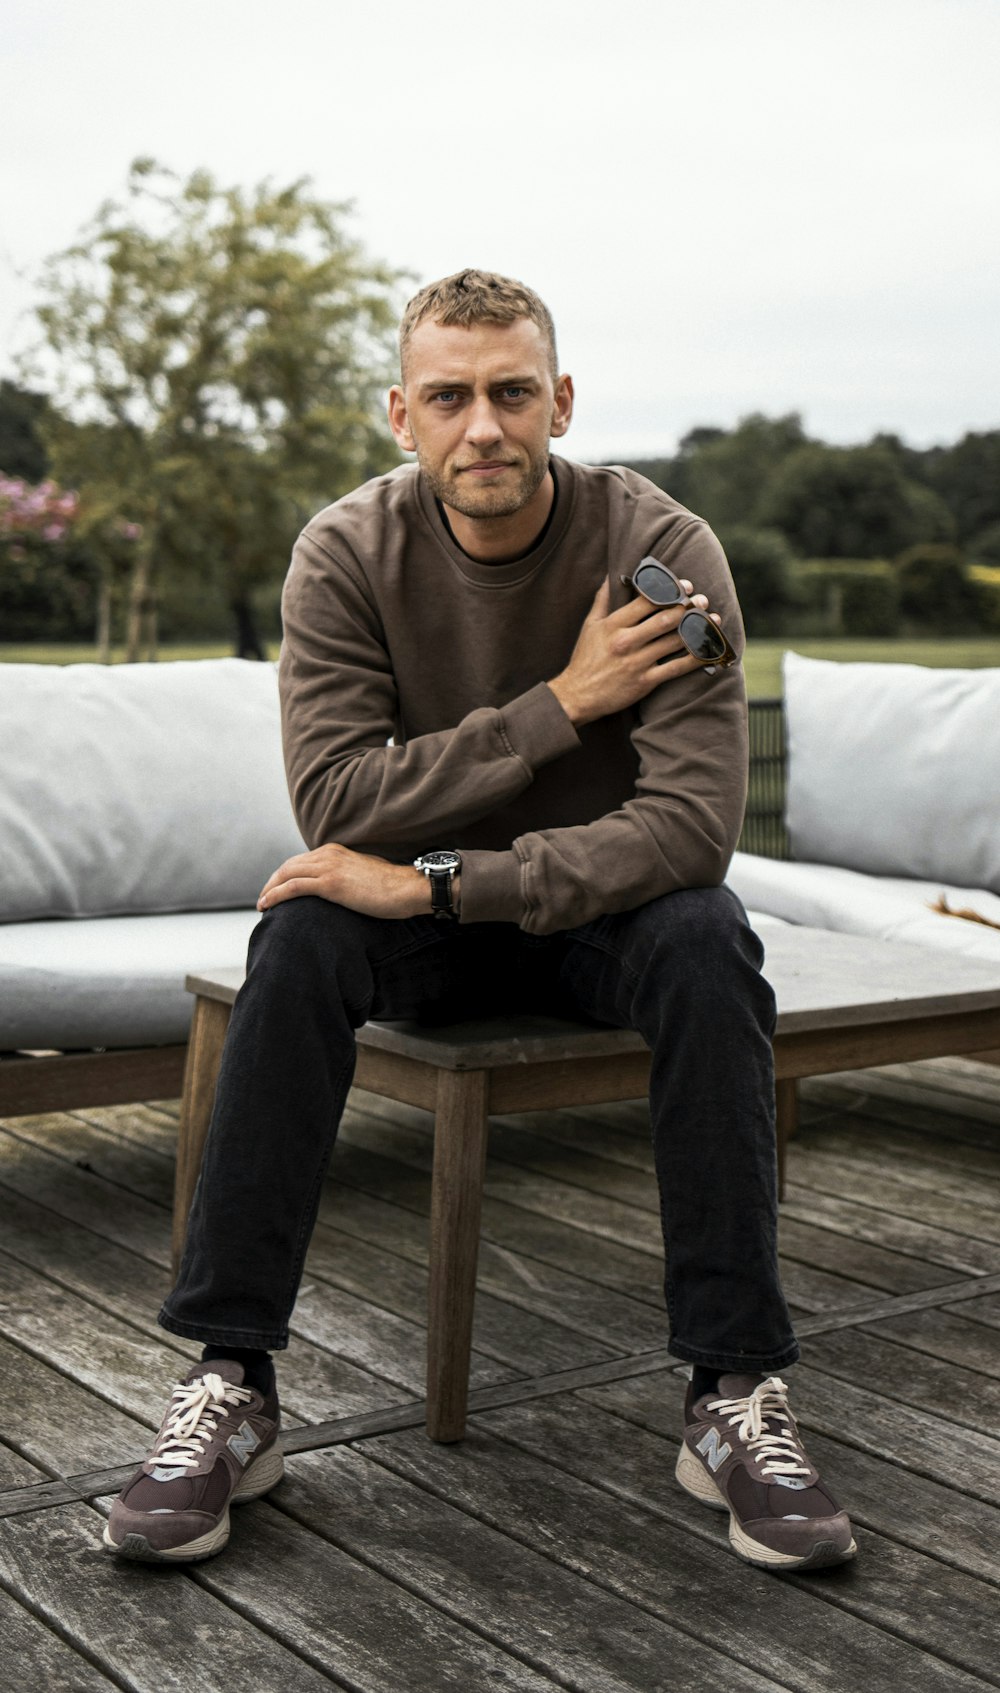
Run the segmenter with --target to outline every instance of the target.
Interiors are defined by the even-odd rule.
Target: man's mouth
[[[512,467],[511,461],[478,461],[460,468],[461,472],[477,476],[486,477],[492,476]]]

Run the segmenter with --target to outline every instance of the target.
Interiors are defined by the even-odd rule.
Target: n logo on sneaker
[[[245,1467],[252,1454],[260,1444],[260,1440],[248,1422],[244,1421],[237,1432],[228,1438],[227,1444],[241,1465]]]
[[[704,1455],[711,1471],[716,1472],[732,1451],[731,1445],[727,1442],[720,1444],[718,1431],[710,1428],[697,1444],[697,1450]]]

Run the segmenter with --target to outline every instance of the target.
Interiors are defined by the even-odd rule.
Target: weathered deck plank
[[[8,1685],[18,1693],[110,1693],[118,1686],[95,1668],[78,1652],[0,1588],[0,1633],[6,1670],[10,1677]]]
[[[939,1650],[968,1673],[991,1673],[996,1663],[997,1630],[989,1625],[996,1589],[933,1565],[931,1560],[872,1535],[865,1536],[862,1564],[812,1580],[805,1601],[799,1583],[785,1585],[758,1571],[747,1581],[732,1583],[723,1522],[687,1498],[671,1480],[677,1443],[645,1434],[624,1466],[614,1419],[585,1412],[567,1396],[484,1416],[491,1438],[479,1433],[463,1453],[439,1452],[407,1434],[381,1438],[365,1448],[371,1457],[563,1564],[584,1579],[651,1611],[709,1644],[722,1638],[732,1656],[788,1686],[812,1691],[831,1687],[830,1665],[838,1664],[839,1685],[895,1693],[903,1685],[935,1686],[932,1659]],[[900,1639],[882,1640],[872,1622]],[[627,1473],[628,1496],[613,1483]],[[769,1628],[761,1630],[761,1607],[767,1608]]]
[[[93,1509],[79,1504],[0,1521],[0,1584],[64,1637],[70,1639],[119,1686],[145,1693],[232,1693],[234,1663],[248,1686],[298,1693],[319,1693],[331,1685],[327,1673],[308,1664],[181,1572],[141,1566],[119,1566],[100,1549],[101,1515]]]
[[[118,1566],[98,1549],[107,1474],[135,1459],[159,1418],[170,1379],[197,1348],[158,1330],[154,1313],[167,1286],[176,1102],[55,1113],[0,1127],[0,1374],[16,1387],[1,1443],[0,1627],[26,1660],[18,1691],[230,1688],[234,1661],[252,1686],[430,1693],[451,1688],[656,1693],[681,1685],[738,1693],[836,1693],[859,1684],[872,1693],[962,1693],[1000,1685],[1000,1293],[1000,1076],[962,1064],[903,1067],[905,1074],[807,1082],[781,1234],[787,1289],[807,1337],[791,1383],[810,1447],[857,1520],[861,1557],[847,1569],[778,1581],[733,1560],[721,1522],[673,1482],[683,1378],[665,1352],[661,1258],[647,1110],[642,1103],[495,1120],[484,1219],[475,1377],[482,1397],[464,1447],[434,1448],[419,1428],[431,1139],[428,1113],[354,1094],[326,1188],[291,1347],[279,1370],[292,1450],[287,1478],[269,1499],[236,1511],[230,1551],[191,1572]]]
[[[430,1493],[393,1475],[359,1454],[340,1450],[296,1459],[280,1508],[342,1547],[509,1650],[514,1648],[566,1685],[643,1693],[677,1683],[709,1693],[724,1687],[754,1693],[772,1686],[770,1677],[731,1661],[729,1642],[723,1653],[643,1606],[637,1609],[600,1585],[582,1583],[546,1552],[539,1552]]]

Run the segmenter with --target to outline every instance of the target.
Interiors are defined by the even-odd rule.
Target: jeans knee
[[[248,957],[248,970],[280,985],[299,985],[316,980],[317,974],[325,976],[356,954],[359,940],[357,914],[318,897],[304,896],[282,902],[266,911],[251,936]]]
[[[737,897],[726,887],[678,891],[650,903],[644,924],[646,957],[641,973],[642,986],[663,1004],[682,986],[687,1003],[700,1003],[717,1015],[749,1013],[759,1026],[772,1029],[776,1012],[773,990],[761,973],[764,950]]]
[[[758,938],[750,927],[741,903],[728,887],[685,889],[659,897],[642,909],[641,926],[646,930],[650,950],[673,959],[675,966],[679,955],[695,965],[699,959],[737,957],[759,968],[764,953]]]

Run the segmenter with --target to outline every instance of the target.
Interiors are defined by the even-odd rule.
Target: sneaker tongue
[[[210,1373],[218,1375],[221,1379],[235,1386],[243,1386],[244,1370],[242,1365],[233,1359],[223,1358],[203,1360],[193,1367],[185,1379],[190,1383]]]
[[[720,1374],[718,1397],[732,1399],[749,1397],[753,1392],[767,1377],[757,1373],[742,1375],[744,1374]]]

